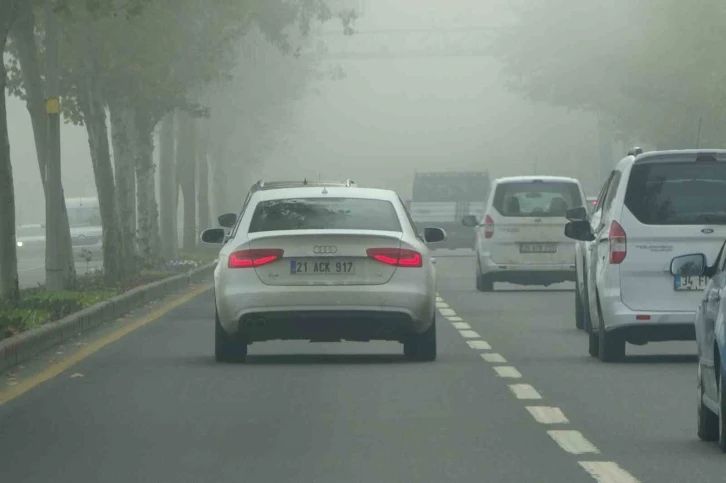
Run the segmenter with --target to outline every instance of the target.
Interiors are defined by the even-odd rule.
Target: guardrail
[[[106,322],[117,319],[144,305],[181,289],[192,283],[199,283],[212,276],[216,262],[212,262],[189,272],[174,276],[135,288],[117,296],[53,322],[48,323],[36,329],[16,335],[0,342],[0,373],[5,371],[59,344],[68,339]]]

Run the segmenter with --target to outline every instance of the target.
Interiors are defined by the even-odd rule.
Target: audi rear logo
[[[337,247],[335,246],[323,245],[313,246],[313,253],[316,254],[332,254],[337,253]]]

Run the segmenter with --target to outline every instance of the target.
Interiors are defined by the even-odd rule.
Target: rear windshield
[[[625,205],[642,224],[657,225],[726,224],[726,163],[696,163],[687,161],[666,163],[634,165],[631,171],[625,198]]]
[[[251,222],[249,232],[281,231],[290,230],[342,229],[363,230],[394,231],[402,231],[397,213],[392,203],[384,200],[353,198],[298,198],[263,201],[256,206]]]
[[[490,185],[489,176],[471,173],[458,173],[456,174],[426,175],[417,176],[414,180],[411,199],[415,202],[450,202],[473,201],[487,201]]]
[[[501,215],[509,217],[562,217],[568,209],[583,206],[581,195],[577,184],[570,182],[511,182],[498,185],[494,196],[493,206]]]

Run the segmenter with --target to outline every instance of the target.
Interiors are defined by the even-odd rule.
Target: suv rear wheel
[[[698,421],[697,432],[699,438],[704,441],[715,441],[719,440],[719,417],[710,410],[703,402],[703,396],[704,392],[700,361],[698,367],[698,384],[697,391],[698,395],[697,408]]]
[[[584,329],[584,322],[585,318],[584,313],[584,309],[581,298],[580,293],[579,281],[576,280],[575,295],[575,325],[577,329]]]

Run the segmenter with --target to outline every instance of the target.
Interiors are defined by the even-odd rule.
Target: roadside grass
[[[96,270],[77,277],[76,289],[72,291],[46,292],[42,286],[22,291],[20,302],[13,304],[0,299],[0,340],[40,327],[47,323],[59,320],[69,315],[135,288],[190,271],[215,260],[217,255],[217,251],[200,250],[191,252],[182,252],[177,259],[161,262],[150,268],[144,269],[119,283],[110,286],[104,283],[102,270]]]

